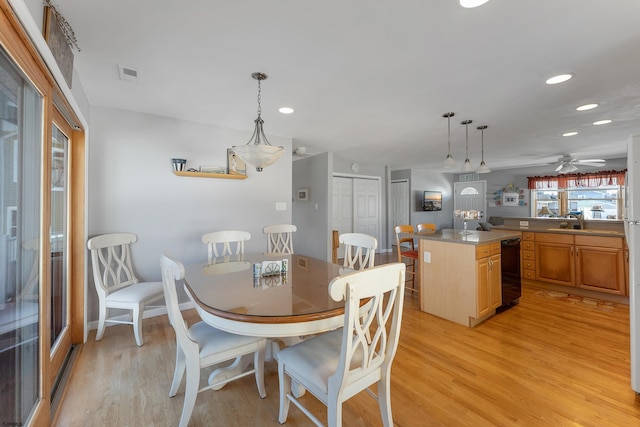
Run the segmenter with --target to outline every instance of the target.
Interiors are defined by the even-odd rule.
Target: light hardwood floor
[[[472,329],[420,312],[415,298],[407,294],[400,342],[392,371],[392,404],[395,426],[640,426],[640,400],[630,388],[629,341],[629,311],[626,305],[597,305],[590,301],[574,303],[534,288],[524,287],[521,303]],[[130,327],[122,325],[108,328],[102,341],[94,342],[94,331],[78,356],[55,423],[60,426],[175,426],[179,419],[183,401],[184,383],[175,398],[167,397],[174,366],[175,344],[173,331],[164,316],[144,320],[145,346],[137,348]],[[252,376],[229,384],[220,391],[207,391],[199,393],[190,426],[278,426],[278,380],[276,362],[267,362],[265,378],[267,398],[261,401]],[[361,393],[344,404],[344,426],[381,426],[377,404],[367,393]],[[308,426],[312,423],[292,404],[286,426]],[[322,421],[326,419],[324,407],[307,394],[303,399]],[[199,320],[193,310],[185,314],[190,323]],[[201,376],[203,383],[209,370]]]

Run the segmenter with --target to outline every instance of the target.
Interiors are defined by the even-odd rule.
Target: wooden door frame
[[[40,302],[39,345],[38,355],[40,372],[38,396],[32,413],[28,421],[28,425],[50,425],[52,417],[51,410],[50,351],[50,286],[47,277],[51,270],[50,257],[42,255],[50,252],[49,233],[50,211],[51,161],[51,130],[55,102],[67,120],[72,119],[73,129],[70,142],[69,164],[70,178],[69,188],[70,194],[70,203],[69,216],[74,219],[69,231],[69,258],[72,262],[69,267],[68,272],[71,285],[71,311],[70,322],[72,343],[79,344],[85,340],[85,280],[86,252],[85,247],[86,177],[86,139],[79,120],[65,97],[49,67],[38,50],[43,48],[43,39],[32,42],[27,30],[21,24],[16,12],[7,0],[0,0],[0,45],[12,60],[22,71],[42,97],[42,117],[43,121],[40,202],[41,217],[40,228]],[[29,13],[20,9],[20,14]],[[65,81],[60,81],[60,85],[66,85]]]

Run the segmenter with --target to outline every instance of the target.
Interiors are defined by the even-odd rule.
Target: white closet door
[[[399,181],[391,183],[390,223],[391,227],[389,236],[394,236],[395,230],[394,231],[395,226],[405,224],[410,224],[410,219],[409,210],[410,206],[409,199],[409,185],[408,181]]]
[[[371,235],[376,237],[380,244],[379,227],[380,193],[379,188],[379,181],[367,179],[353,179],[354,208],[354,216],[353,227],[355,232]]]

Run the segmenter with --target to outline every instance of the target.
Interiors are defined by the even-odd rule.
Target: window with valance
[[[621,171],[601,171],[597,172],[564,174],[553,176],[540,176],[528,177],[528,187],[531,191],[532,207],[532,216],[563,216],[569,214],[581,214],[586,219],[621,219],[624,202],[622,189],[625,181],[626,169]]]

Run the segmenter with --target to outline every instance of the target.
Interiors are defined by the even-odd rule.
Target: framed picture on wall
[[[298,200],[303,201],[308,201],[309,196],[309,192],[308,188],[301,188],[297,190],[297,196]]]
[[[503,206],[518,206],[519,202],[519,193],[511,192],[504,192],[503,195]]]

